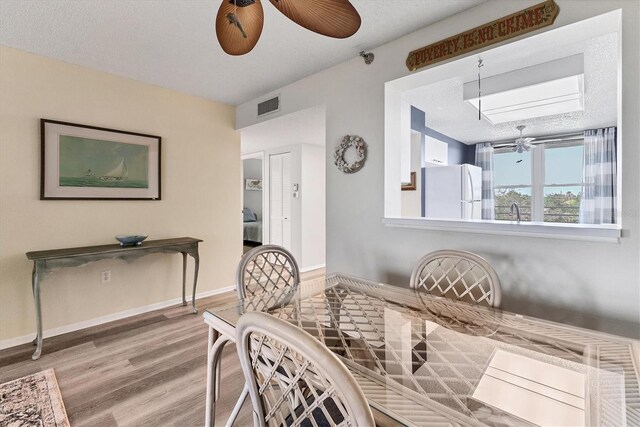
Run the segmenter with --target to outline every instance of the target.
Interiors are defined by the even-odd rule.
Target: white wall
[[[622,212],[623,238],[620,244],[553,240],[540,238],[392,228],[383,226],[384,83],[409,74],[405,64],[406,55],[412,50],[538,3],[538,0],[493,0],[375,49],[376,59],[369,67],[358,57],[274,91],[282,96],[280,116],[324,103],[326,110],[327,157],[332,158],[333,148],[345,134],[361,135],[368,144],[368,158],[364,168],[356,174],[343,174],[327,161],[327,270],[345,272],[406,287],[412,267],[423,254],[437,249],[450,248],[471,250],[487,258],[498,272],[503,283],[503,306],[507,310],[636,337],[640,335],[640,265],[639,180],[640,176],[639,79],[638,23],[640,3],[635,1],[583,1],[555,0],[561,10],[554,24],[543,32],[616,9],[622,8],[622,123],[624,155],[622,163]],[[257,99],[236,107],[236,128],[242,128],[257,122],[255,111]]]
[[[301,232],[303,269],[325,267],[325,245],[326,223],[325,212],[326,208],[325,171],[325,147],[303,144],[302,149],[302,162],[300,195],[302,202]]]
[[[296,111],[284,116],[277,116],[273,113],[262,117],[259,124],[241,129],[241,148],[243,155],[284,146],[296,145],[301,143],[325,147],[325,110],[323,105],[316,105],[301,111]]]
[[[153,239],[187,236],[201,238],[198,293],[233,285],[235,268],[241,256],[240,175],[240,134],[234,130],[234,109],[230,106],[8,48],[0,47],[0,345],[35,332],[35,319],[31,288],[32,263],[27,260],[25,252],[50,249],[116,243],[114,235],[128,233],[148,234]],[[144,201],[39,200],[40,150],[40,117],[162,136],[162,201]],[[177,298],[181,295],[182,256],[158,254],[145,257],[131,263],[115,260],[98,261],[81,268],[62,269],[44,278],[42,289],[43,327],[47,330],[84,322]],[[103,285],[100,280],[100,271],[111,270],[111,282]],[[190,259],[188,275],[192,273],[193,263]]]

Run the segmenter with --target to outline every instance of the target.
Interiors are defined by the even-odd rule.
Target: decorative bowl
[[[149,236],[145,235],[119,235],[114,238],[119,241],[121,246],[126,246],[141,245],[142,241],[143,241]]]

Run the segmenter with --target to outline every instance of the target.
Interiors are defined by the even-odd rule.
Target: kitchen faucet
[[[511,204],[510,212],[511,210],[511,215],[515,215],[513,214],[515,213],[518,224],[521,220],[520,211],[518,204],[514,202],[514,203]],[[515,210],[515,212],[513,211]]]

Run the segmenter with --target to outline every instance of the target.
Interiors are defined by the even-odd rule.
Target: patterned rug
[[[29,426],[56,427],[69,427],[69,423],[64,406],[53,369],[49,369],[5,383],[0,385],[0,427],[25,427]]]

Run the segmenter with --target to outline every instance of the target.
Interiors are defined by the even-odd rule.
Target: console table
[[[193,257],[195,263],[194,270],[192,301],[192,313],[197,313],[195,302],[196,289],[199,265],[198,243],[203,240],[187,237],[167,239],[146,241],[136,246],[122,246],[116,244],[38,251],[26,253],[27,258],[34,262],[32,277],[32,285],[36,316],[36,337],[33,342],[37,347],[31,358],[36,361],[40,356],[42,349],[42,318],[40,296],[40,283],[44,275],[65,267],[75,267],[84,265],[98,260],[115,258],[124,259],[135,259],[153,253],[181,253],[183,258],[182,302],[183,306],[187,305],[185,296],[187,255]]]

